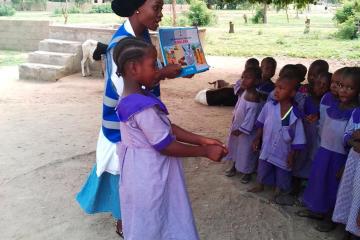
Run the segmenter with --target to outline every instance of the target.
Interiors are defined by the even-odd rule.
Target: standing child
[[[246,61],[245,66],[245,70],[249,68],[259,68],[259,61],[255,58],[250,58]],[[238,96],[239,96],[243,93],[244,89],[241,88],[241,80],[239,80],[235,83],[234,88],[234,94]]]
[[[266,101],[270,93],[274,90],[275,86],[275,85],[272,80],[272,78],[275,74],[277,65],[277,63],[275,59],[271,57],[265,57],[261,62],[262,80],[258,87],[257,88],[257,92],[261,94],[262,101]]]
[[[339,188],[334,213],[332,218],[334,222],[337,222],[346,225],[346,231],[353,235],[351,239],[360,239],[360,168],[360,108],[354,109],[354,111],[346,129],[344,140],[345,144],[352,147],[349,154],[341,182]],[[360,76],[359,69],[357,74]],[[358,82],[360,80],[358,76]]]
[[[120,120],[120,128],[122,135],[122,141],[118,143],[117,150],[120,161],[120,184],[121,206],[123,222],[124,239],[141,240],[145,238],[161,240],[176,239],[199,240],[185,184],[184,174],[181,161],[178,157],[207,157],[214,161],[218,161],[228,152],[219,141],[203,137],[186,131],[171,123],[167,117],[168,112],[164,104],[152,94],[142,89],[142,85],[149,89],[157,83],[155,79],[158,72],[156,68],[156,48],[150,44],[135,38],[131,37],[120,41],[114,51],[114,58],[117,68],[117,74],[122,76],[124,80],[124,92],[116,110]]]
[[[343,72],[348,68],[345,67],[343,68],[341,68],[335,71],[331,79],[330,92],[326,93],[321,100],[320,105],[320,121],[321,121],[326,118],[325,117],[326,109],[332,105],[330,104],[338,103],[338,87],[340,83]],[[322,122],[320,122],[320,129],[322,126]]]
[[[342,172],[346,162],[348,151],[343,144],[343,136],[348,122],[354,109],[358,104],[358,96],[360,88],[360,82],[354,73],[350,71],[348,73],[344,73],[340,82],[338,90],[339,102],[330,105],[326,110],[321,131],[321,140],[320,147],[317,152],[314,159],[309,178],[308,184],[305,190],[303,200],[308,210],[297,213],[302,217],[319,218],[325,217],[323,221],[315,228],[319,231],[326,232],[333,230],[336,226],[331,220],[332,213],[334,209],[336,200],[336,196]]]
[[[310,172],[313,159],[318,148],[320,143],[319,123],[320,111],[320,101],[324,94],[329,91],[332,73],[321,73],[318,78],[313,81],[313,87],[309,95],[305,98],[304,109],[304,120],[303,122],[305,131],[306,141],[306,149],[299,154],[296,159],[293,171],[293,176],[298,179],[293,182],[300,182],[295,187],[294,192],[298,194],[300,190],[299,188],[301,184],[301,180],[308,178]]]
[[[255,171],[256,165],[256,156],[253,154],[251,146],[255,136],[254,124],[260,109],[260,100],[256,90],[256,86],[261,78],[261,72],[260,68],[248,68],[243,71],[242,77],[241,88],[245,90],[241,96],[240,96],[233,113],[233,119],[228,142],[229,153],[225,159],[234,161],[232,168],[226,172],[226,176],[231,177],[235,175],[237,171],[243,173],[242,183],[248,183],[251,179],[251,174]]]
[[[298,76],[292,72],[289,72],[280,76],[276,84],[274,97],[276,101],[268,101],[262,110],[257,120],[257,124],[258,128],[256,137],[253,143],[254,150],[259,150],[260,154],[257,173],[258,172],[257,180],[259,184],[255,188],[248,190],[252,192],[258,192],[263,191],[265,185],[275,186],[278,193],[289,192],[291,187],[292,169],[294,162],[295,153],[299,150],[304,148],[306,143],[303,125],[297,108],[293,101],[298,83]],[[260,148],[261,139],[262,141],[261,151]]]
[[[308,85],[304,85],[307,86],[309,91],[312,86],[313,82],[318,77],[320,73],[325,72],[329,72],[329,65],[325,60],[319,59],[311,63],[310,67],[309,67],[307,79],[308,81]]]

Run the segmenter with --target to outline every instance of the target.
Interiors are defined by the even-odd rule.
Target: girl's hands
[[[292,151],[288,154],[287,161],[287,166],[291,169],[293,168],[294,164],[294,159],[295,153],[296,152]]]
[[[317,114],[311,114],[313,115],[309,115],[305,117],[305,120],[310,123],[314,123],[315,122],[319,119],[319,115]]]
[[[336,177],[336,178],[339,182],[341,180],[345,167],[345,166],[340,169],[339,170],[338,172],[337,170]]]
[[[205,147],[206,157],[213,161],[218,162],[227,154],[227,149],[221,146],[217,145],[207,145],[203,147]]]
[[[255,138],[252,144],[252,148],[254,152],[256,152],[260,151],[260,148],[261,138]]]
[[[360,210],[359,210],[356,221],[358,227],[360,227]]]
[[[231,135],[236,136],[238,136],[242,134],[242,132],[241,131],[237,129],[237,130],[232,131],[231,134]]]
[[[209,145],[217,145],[223,147],[224,147],[224,144],[221,142],[219,140],[205,137],[204,136],[201,140],[201,144],[202,146]]]

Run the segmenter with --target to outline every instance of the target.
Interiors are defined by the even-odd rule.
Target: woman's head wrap
[[[111,2],[111,6],[114,13],[119,16],[124,17],[128,17],[133,15],[136,10],[144,4],[146,0],[114,0]]]

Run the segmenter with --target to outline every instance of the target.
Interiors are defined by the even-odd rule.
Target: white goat
[[[83,59],[82,57],[81,63],[82,75],[83,77],[91,75],[89,65],[89,61],[92,63],[96,61],[100,61],[102,60],[101,55],[106,54],[107,45],[97,41],[96,40],[88,39],[82,45]],[[102,74],[104,73],[104,69],[105,67],[103,61],[102,63]],[[86,69],[86,74],[85,71],[85,67]]]

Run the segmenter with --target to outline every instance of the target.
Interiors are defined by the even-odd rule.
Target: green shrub
[[[53,15],[58,16],[56,15],[61,15],[62,14],[62,10],[58,8],[55,8],[53,11]]]
[[[70,7],[68,10],[68,13],[71,14],[77,14],[81,13],[80,9],[78,7],[72,6],[74,7]]]
[[[345,4],[341,7],[343,8],[338,9],[335,14],[333,19],[339,24],[343,23],[349,19],[349,18],[358,14],[359,12],[360,14],[360,0],[354,0],[356,1],[351,1],[345,2]]]
[[[252,23],[257,24],[263,23],[264,21],[264,11],[261,7],[261,9],[257,9],[255,14],[251,19]]]
[[[15,14],[16,10],[12,7],[6,4],[2,4],[4,5],[0,5],[0,16],[13,16]]]
[[[343,39],[349,39],[351,40],[357,38],[357,30],[356,21],[355,17],[350,17],[344,22],[339,25],[339,28],[336,34],[337,37]]]
[[[111,8],[111,4],[103,4],[99,5],[95,5],[91,7],[93,8],[88,12],[91,13],[111,13],[113,12]]]
[[[216,19],[214,15],[209,10],[204,2],[200,0],[193,0],[192,2],[191,0],[189,11],[187,15],[190,25],[195,26],[207,26],[211,24],[212,23],[212,19]]]

